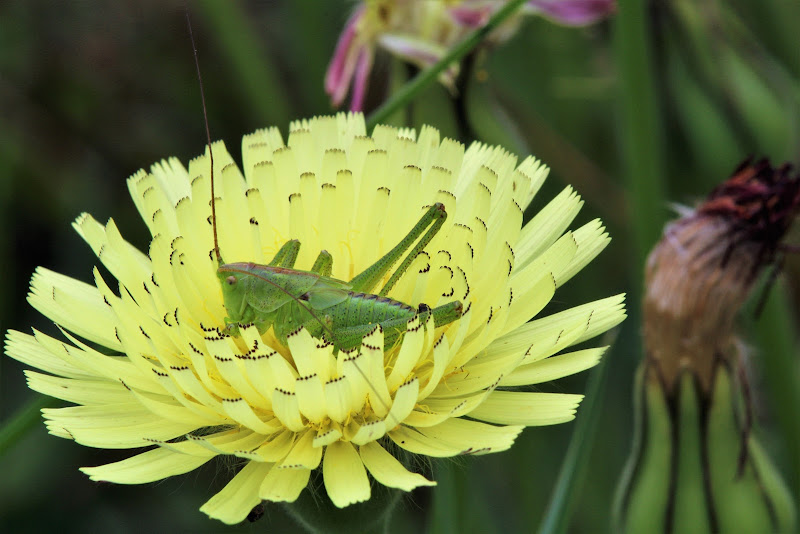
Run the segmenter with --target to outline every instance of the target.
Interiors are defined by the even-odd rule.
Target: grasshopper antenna
[[[193,51],[202,104],[203,114],[210,160],[211,203],[212,216],[212,225],[214,244],[214,251],[218,264],[222,264],[222,260],[218,243],[217,224],[215,205],[214,163],[212,146],[204,89],[199,62],[198,53],[189,14],[188,7],[185,7],[185,13],[189,35]]]
[[[190,39],[192,47],[200,91],[210,162],[211,202],[211,213],[214,244],[214,252],[219,266],[223,264],[219,247],[215,201],[214,164],[211,137],[204,91],[198,53],[187,5],[184,9]],[[234,268],[229,266],[228,271],[257,277],[275,287],[290,297],[314,319],[320,324],[325,332],[330,336],[335,346],[336,335],[332,330],[312,309],[289,291],[272,281],[254,273]],[[371,383],[367,375],[358,365],[353,365],[366,382],[375,395],[376,400],[390,413],[390,408],[381,397],[377,390]],[[395,419],[394,423],[401,423]]]
[[[212,225],[214,242],[214,251],[218,264],[222,264],[222,260],[219,248],[216,218],[213,152],[211,146],[212,145],[204,89],[199,62],[199,57],[189,14],[188,7],[185,7],[185,14],[188,30],[193,52],[197,76],[199,84],[203,111],[204,122],[206,133],[210,159],[211,168],[210,172],[211,192]],[[335,335],[319,317],[308,307],[304,305],[299,299],[284,288],[265,278],[251,273],[235,269],[229,269],[232,271],[257,277],[272,285],[285,293],[293,299],[311,315],[314,319],[318,321],[324,330],[335,339]]]

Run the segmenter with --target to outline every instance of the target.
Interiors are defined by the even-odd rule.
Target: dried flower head
[[[715,359],[727,356],[738,341],[733,331],[735,318],[746,299],[758,274],[775,259],[779,245],[800,207],[800,180],[792,178],[788,164],[775,169],[765,159],[755,163],[745,162],[695,210],[668,226],[662,239],[650,254],[647,262],[644,333],[647,355],[658,364],[667,384],[671,384],[682,369],[691,368],[705,385],[709,384]]]

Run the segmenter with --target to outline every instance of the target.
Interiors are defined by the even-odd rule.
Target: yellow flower
[[[565,232],[583,203],[568,187],[523,227],[523,213],[549,171],[532,156],[520,163],[503,149],[475,143],[468,148],[425,126],[420,133],[380,126],[368,138],[362,115],[339,115],[292,123],[286,146],[275,127],[243,137],[243,175],[220,143],[213,146],[220,248],[225,261],[267,263],[286,240],[298,239],[302,245],[295,268],[308,270],[321,249],[334,257],[332,277],[349,281],[400,241],[431,203],[442,202],[449,217],[388,296],[416,307],[460,300],[465,311],[460,319],[441,327],[412,318],[403,338],[386,348],[379,328],[369,334],[358,352],[339,351],[301,329],[281,345],[270,330],[260,335],[255,327],[242,327],[238,336],[220,335],[226,316],[213,253],[208,157],[196,158],[187,169],[173,157],[129,178],[129,191],[153,237],[146,255],[124,240],[111,220],[105,226],[84,213],[74,225],[119,283],[118,292],[95,269],[93,286],[39,267],[33,277],[29,303],[60,326],[67,343],[42,334],[7,333],[7,354],[45,372],[26,371],[30,388],[77,405],[44,411],[50,433],[96,448],[154,448],[120,462],[83,469],[93,480],[130,484],[150,482],[190,471],[221,454],[242,459],[239,473],[201,508],[206,514],[230,524],[241,521],[259,501],[293,502],[307,485],[311,472],[321,466],[327,495],[341,508],[370,499],[370,476],[383,485],[406,490],[435,483],[406,469],[392,454],[398,447],[416,455],[442,457],[507,450],[524,427],[571,421],[582,396],[524,391],[519,386],[550,381],[596,365],[605,349],[565,350],[618,324],[624,317],[623,296],[610,297],[529,322],[550,301],[555,291],[600,252],[610,240],[599,220]]]

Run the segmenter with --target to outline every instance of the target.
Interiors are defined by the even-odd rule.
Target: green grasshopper
[[[454,301],[432,309],[423,303],[418,309],[386,296],[417,256],[438,232],[447,216],[443,204],[437,203],[430,207],[410,232],[389,252],[347,283],[331,277],[333,258],[327,251],[321,251],[310,271],[293,269],[300,247],[299,241],[293,240],[286,242],[268,265],[249,263],[224,263],[218,248],[214,215],[215,251],[218,263],[217,275],[222,286],[225,307],[228,313],[225,332],[235,335],[241,323],[254,323],[262,334],[272,327],[278,340],[285,345],[288,334],[304,326],[315,338],[329,333],[336,350],[350,350],[360,346],[362,338],[379,324],[384,332],[384,346],[391,347],[405,331],[407,322],[418,313],[424,323],[432,313],[436,327],[451,323],[462,315],[461,301]],[[370,292],[397,261],[415,242],[417,242],[377,295]]]

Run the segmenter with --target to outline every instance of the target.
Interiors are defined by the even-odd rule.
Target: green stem
[[[511,0],[493,15],[485,25],[471,33],[467,38],[453,48],[435,64],[421,72],[412,80],[399,89],[390,99],[386,101],[370,115],[367,121],[367,131],[373,130],[374,126],[386,120],[389,116],[412,100],[420,91],[432,82],[452,63],[460,60],[480,43],[488,34],[517,10],[526,0]]]
[[[539,528],[539,534],[565,533],[569,525],[571,510],[582,485],[581,480],[585,472],[594,441],[603,403],[601,398],[607,377],[606,368],[610,355],[607,353],[589,377],[586,394],[558,478],[546,511]]]
[[[621,115],[621,135],[625,177],[632,207],[632,229],[635,242],[638,265],[643,265],[647,253],[658,240],[667,214],[664,193],[664,175],[662,149],[662,122],[659,117],[650,38],[654,33],[649,25],[650,17],[646,9],[648,3],[643,0],[631,0],[619,3],[614,32],[619,84],[619,103]]]
[[[40,423],[41,417],[41,409],[57,405],[58,401],[50,397],[37,395],[34,399],[24,406],[14,415],[5,421],[0,426],[0,456],[25,436],[28,431],[35,425]]]

